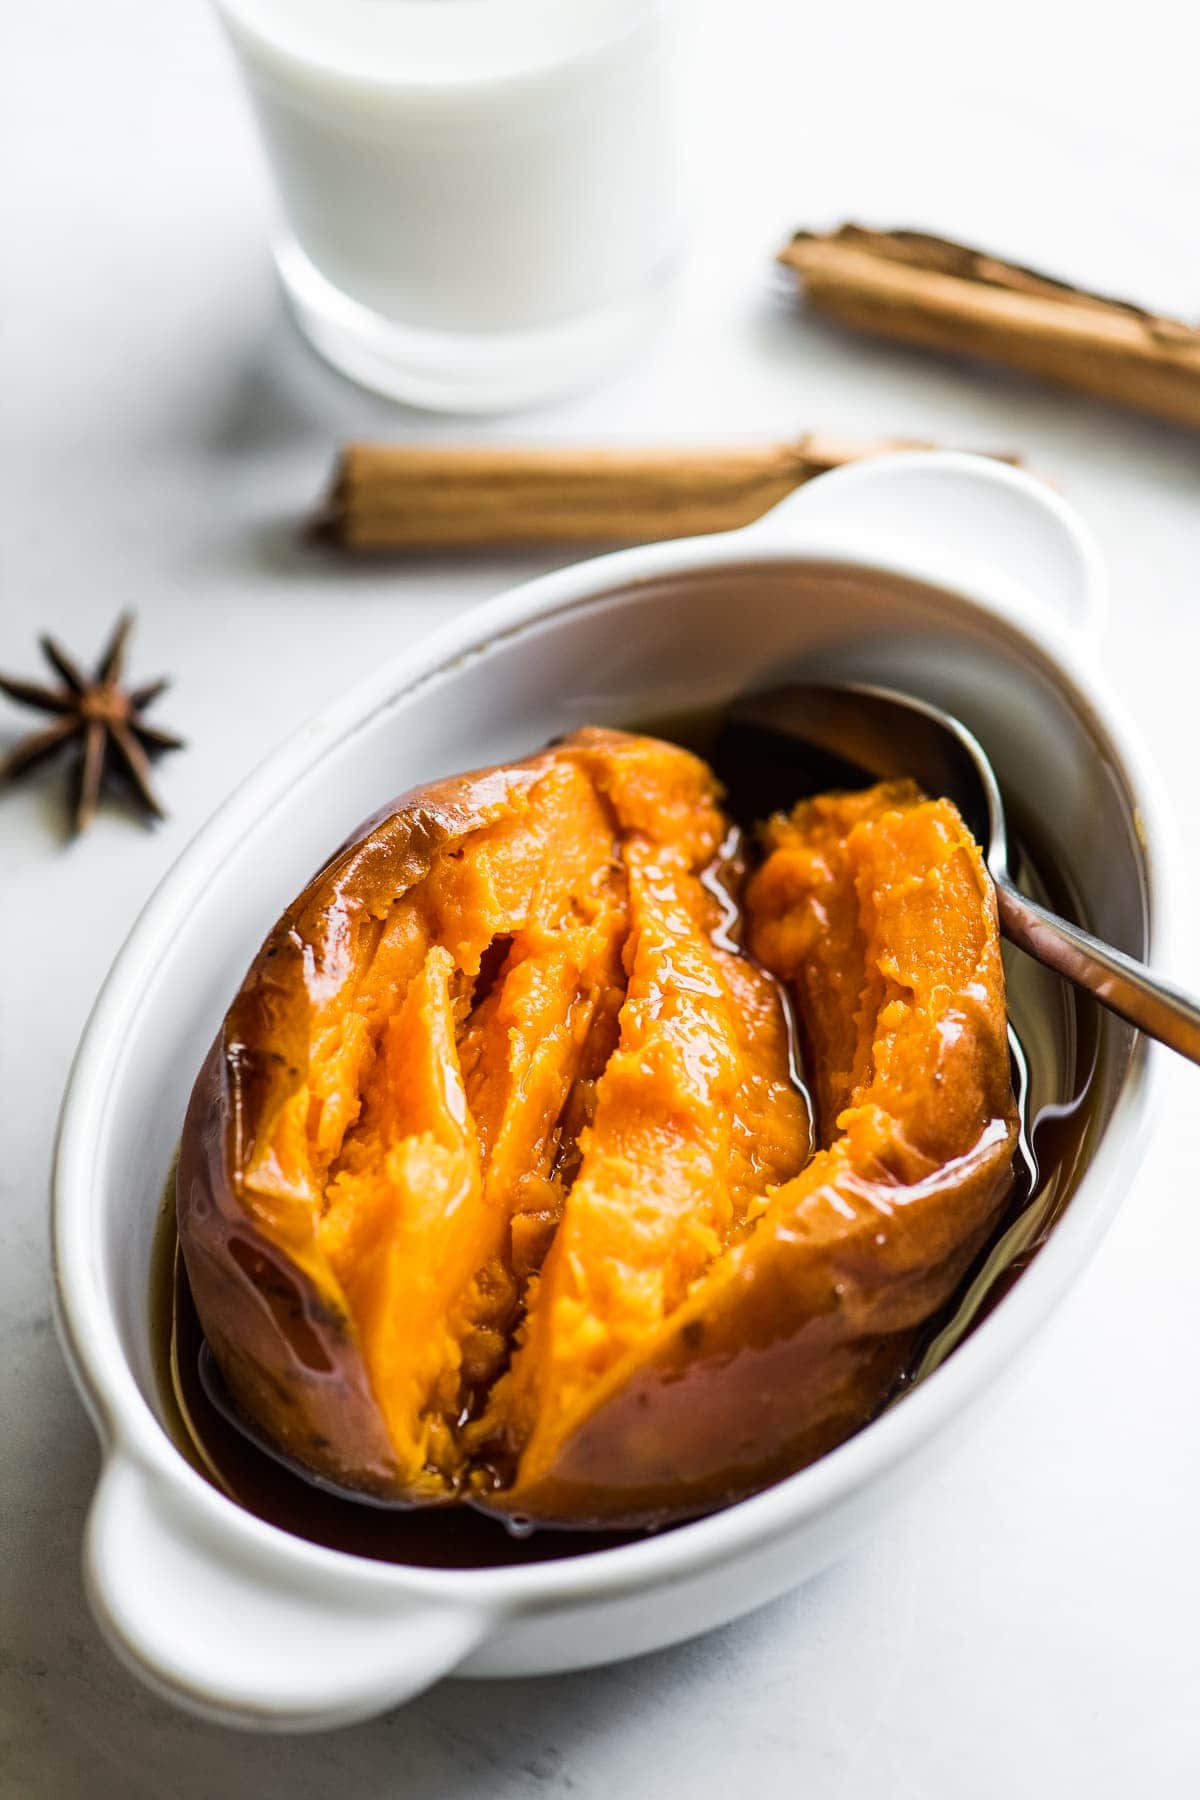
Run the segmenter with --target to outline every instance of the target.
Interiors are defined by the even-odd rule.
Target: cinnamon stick
[[[876,231],[848,223],[831,233],[797,232],[778,260],[796,275],[812,308],[852,328],[936,350],[1001,362],[1054,383],[1189,426],[1200,427],[1200,328],[1087,290],[950,240],[908,230]]]
[[[340,455],[331,492],[316,526],[322,534],[353,550],[399,549],[580,542],[638,542],[726,531],[753,521],[804,482],[828,470],[882,451],[918,447],[905,440],[854,442],[812,434],[792,443],[704,448],[463,447],[351,444]]]

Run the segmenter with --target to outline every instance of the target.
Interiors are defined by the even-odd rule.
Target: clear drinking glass
[[[674,0],[216,0],[250,94],[283,215],[275,253],[286,294],[302,329],[329,361],[360,382],[410,403],[449,410],[496,410],[530,404],[602,376],[628,353],[662,312],[683,247]]]

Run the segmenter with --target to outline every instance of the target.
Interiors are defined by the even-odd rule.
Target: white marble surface
[[[614,387],[537,417],[480,428],[421,418],[363,396],[315,363],[282,320],[263,248],[270,201],[214,23],[200,2],[42,0],[0,18],[0,667],[32,667],[34,634],[47,627],[89,653],[120,605],[137,607],[136,672],[178,676],[161,716],[195,741],[160,777],[173,819],[155,833],[108,809],[83,843],[62,842],[57,778],[0,799],[0,1201],[4,1223],[0,1268],[0,1790],[6,1797],[427,1796],[789,1795],[1004,1800],[1015,1793],[1182,1796],[1198,1790],[1200,1437],[1193,1373],[1200,1359],[1200,1076],[1180,1067],[1119,1226],[998,1411],[887,1535],[804,1591],[706,1641],[602,1673],[506,1685],[450,1684],[378,1723],[312,1740],[258,1741],[200,1726],[148,1697],[114,1664],[86,1613],[78,1572],[79,1539],[97,1454],[52,1336],[47,1265],[47,1174],[57,1102],[92,993],[146,894],[216,802],[271,745],[399,640],[549,560],[530,556],[348,568],[299,544],[294,530],[344,436],[774,436],[806,427],[926,435],[969,446],[1016,446],[1059,479],[1102,538],[1116,590],[1103,656],[1165,768],[1196,878],[1195,667],[1200,645],[1200,449],[1195,439],[1007,380],[848,341],[800,319],[768,294],[767,255],[790,225],[852,214],[951,229],[1167,306],[1200,307],[1193,203],[1200,170],[1193,90],[1200,31],[1179,0],[1148,0],[1122,20],[1060,0],[1015,0],[990,16],[941,0],[817,9],[765,0],[710,4],[698,25],[694,151],[702,230],[676,329]],[[1200,985],[1200,954],[1178,973]]]

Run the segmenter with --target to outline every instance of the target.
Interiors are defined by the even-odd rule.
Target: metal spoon
[[[868,780],[912,777],[925,792],[952,800],[982,849],[996,890],[1001,931],[1008,940],[1097,999],[1105,1007],[1194,1062],[1200,1063],[1200,1003],[1141,964],[1019,892],[1011,875],[1003,802],[994,770],[980,743],[960,721],[933,705],[897,691],[849,683],[843,686],[795,686],[749,697],[733,706],[725,719],[716,760],[722,770],[751,754],[756,768],[771,765],[776,792],[762,796],[764,807],[785,806],[822,789],[860,786]]]

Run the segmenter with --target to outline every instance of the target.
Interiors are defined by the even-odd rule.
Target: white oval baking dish
[[[242,1511],[197,1475],[160,1422],[148,1321],[151,1238],[191,1082],[245,968],[271,923],[327,852],[391,794],[434,776],[521,753],[584,721],[620,724],[719,702],[746,688],[822,672],[886,681],[950,706],[983,738],[1011,795],[1036,813],[1098,932],[1136,954],[1167,947],[1173,864],[1153,781],[1127,722],[1097,671],[1093,643],[1103,575],[1088,536],[1062,501],[1026,476],[978,458],[911,452],[822,477],[743,532],[628,550],[565,569],[516,589],[416,643],[283,745],[216,814],[153,896],[116,962],[87,1025],[64,1101],[54,1181],[54,1248],[61,1340],[103,1442],[103,1470],[87,1527],[84,1562],[91,1603],[115,1650],[154,1687],[211,1719],[278,1730],[334,1726],[399,1703],[450,1671],[497,1677],[586,1666],[654,1649],[718,1625],[803,1581],[843,1552],[948,1447],[1083,1266],[1122,1197],[1149,1094],[1147,1049],[1125,1025],[1108,1018],[1088,1167],[1048,1243],[998,1306],[938,1371],[834,1454],[747,1502],[660,1536],[565,1561],[446,1572],[373,1563],[297,1540]]]

